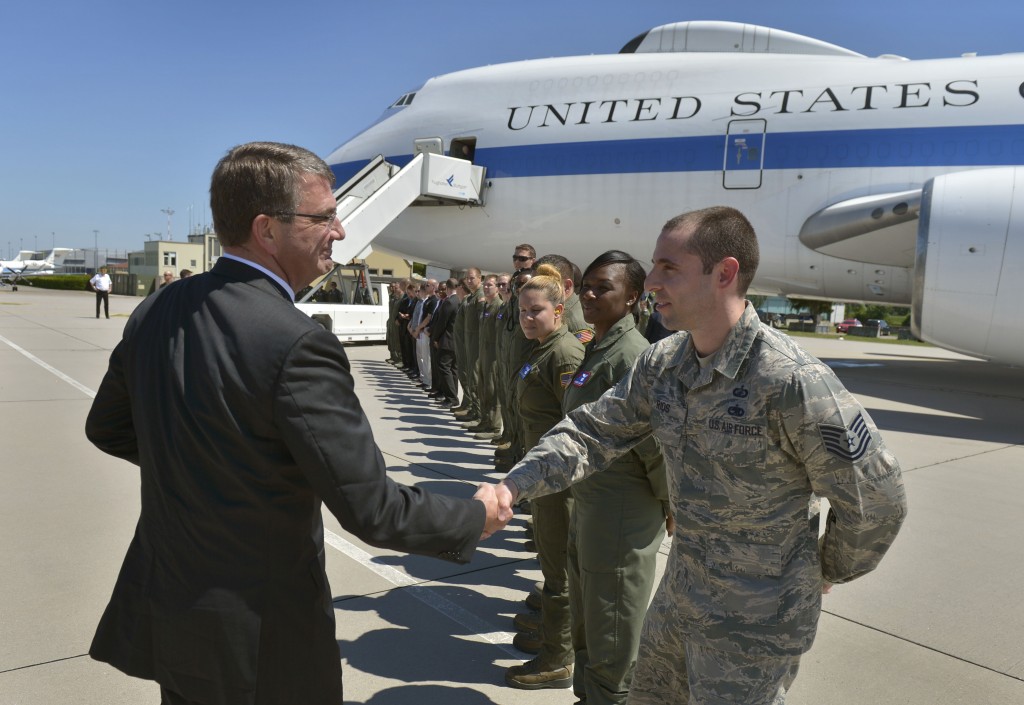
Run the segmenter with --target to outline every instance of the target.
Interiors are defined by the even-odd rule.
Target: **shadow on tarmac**
[[[438,613],[427,614],[422,605],[404,590],[394,590],[376,596],[356,597],[334,604],[339,623],[359,612],[371,612],[392,626],[365,632],[353,640],[338,640],[339,650],[350,666],[366,673],[407,683],[438,681],[479,684],[481,680],[495,684],[501,684],[504,668],[493,664],[496,659],[509,659],[509,654],[486,642],[470,640],[478,636],[474,630]],[[494,625],[508,620],[498,616],[514,603],[508,600],[490,597],[464,586],[430,586],[431,593],[453,604],[463,606],[471,614],[495,616],[485,618]],[[415,697],[404,702],[431,703],[454,702],[446,699],[434,700],[424,697],[422,689],[426,686],[417,686]],[[410,639],[427,641],[419,648],[411,648]],[[482,669],[491,674],[490,678],[481,679]],[[408,658],[398,657],[402,653],[410,654]]]
[[[468,688],[454,687],[439,685],[417,685],[415,686],[400,686],[380,691],[362,704],[346,699],[345,705],[406,705],[410,703],[446,705],[493,705],[494,701],[482,693]]]
[[[832,367],[851,393],[919,407],[936,413],[883,409],[864,402],[878,426],[886,430],[930,436],[1010,444],[1024,444],[1024,429],[1018,421],[1024,416],[1024,369],[978,361],[952,360],[907,356],[893,359],[888,356],[879,367],[866,367],[864,359],[822,358],[823,362]]]

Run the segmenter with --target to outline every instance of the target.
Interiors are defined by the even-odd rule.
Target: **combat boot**
[[[520,632],[515,635],[513,639],[513,646],[523,652],[531,654],[538,654],[541,650],[543,646],[543,640],[540,631],[530,631],[526,632]]]
[[[531,612],[516,614],[513,620],[513,624],[517,632],[539,632],[541,627],[542,617],[541,612]]]
[[[525,599],[525,603],[530,609],[540,611],[542,604],[542,600],[543,582],[536,582],[528,595]]]
[[[572,686],[573,664],[555,666],[543,663],[538,657],[521,665],[509,667],[505,673],[505,681],[511,687],[530,690],[552,688],[568,688]]]

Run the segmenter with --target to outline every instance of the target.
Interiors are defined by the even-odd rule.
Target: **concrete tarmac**
[[[1024,579],[1024,372],[925,347],[904,347],[866,341],[801,338],[799,343],[832,366],[868,409],[903,466],[911,512],[901,534],[877,571],[826,596],[817,638],[786,701],[791,705],[996,705],[1024,703],[1024,609],[1016,591]],[[159,703],[158,688],[89,659],[86,651],[110,593],[139,512],[137,469],[96,451],[83,436],[84,419],[125,321],[140,299],[111,296],[111,320],[94,318],[94,296],[87,292],[55,292],[24,287],[0,290],[0,597],[0,705],[142,705]],[[347,533],[328,515],[328,574],[333,588],[347,703],[441,705],[573,703],[572,691],[517,691],[503,685],[503,668],[529,657],[511,646],[512,616],[522,609],[521,598],[540,574],[536,561],[523,548],[523,521],[483,543],[472,564],[462,566],[370,548]],[[479,481],[500,479],[488,469],[492,446],[476,441],[389,364],[383,345],[348,347],[358,393],[394,479],[466,497]]]

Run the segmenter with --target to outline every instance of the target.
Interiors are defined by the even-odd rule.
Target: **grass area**
[[[872,338],[853,336],[835,333],[816,333],[808,332],[788,331],[782,330],[792,337],[845,339],[845,340],[869,342],[918,347],[935,347],[931,344],[926,342],[914,340],[901,340],[895,335],[886,336],[877,338]]]

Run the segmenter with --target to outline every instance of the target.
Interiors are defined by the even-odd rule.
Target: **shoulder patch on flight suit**
[[[559,374],[560,383],[562,388],[566,388],[572,381],[574,374],[573,370],[568,372],[564,372]]]
[[[584,328],[574,333],[575,337],[583,344],[589,343],[594,337],[594,331],[588,328]]]
[[[519,375],[520,379],[525,379],[532,369],[532,365],[528,363],[521,368]]]
[[[593,375],[593,371],[582,371],[576,375],[572,382],[573,385],[577,387],[581,387],[585,385],[589,379],[591,379]]]
[[[827,451],[844,460],[853,461],[860,459],[871,446],[871,435],[862,413],[858,414],[849,427],[819,423],[818,428],[824,446]]]

